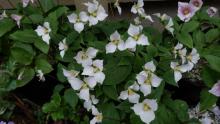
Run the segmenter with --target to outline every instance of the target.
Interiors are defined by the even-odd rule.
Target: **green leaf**
[[[173,70],[169,70],[165,72],[163,76],[163,78],[165,81],[167,83],[174,86],[178,86],[178,85],[174,78],[174,71]]]
[[[110,104],[103,104],[101,107],[101,111],[103,115],[103,117],[102,124],[120,124],[120,118],[119,113],[115,108],[114,104],[112,103],[108,103]]]
[[[204,67],[203,68],[201,74],[202,79],[206,86],[208,86],[210,88],[216,83],[219,77],[220,73],[217,72],[213,70],[206,66]]]
[[[110,62],[106,64],[104,68],[105,68],[105,72],[104,70],[105,75],[106,79],[105,77],[104,85],[113,85],[118,84],[124,81],[130,73],[132,68],[130,64],[128,65],[119,66],[118,63],[120,61],[114,61],[116,60],[112,59],[107,62]]]
[[[178,41],[190,48],[194,47],[193,46],[193,42],[192,38],[189,33],[183,32],[179,33],[177,35],[177,40],[180,40]]]
[[[28,83],[34,78],[35,74],[35,73],[34,69],[28,68],[23,68],[19,70],[19,74],[21,74],[21,80],[17,80],[17,81],[16,84],[17,82],[17,87],[22,87]]]
[[[104,90],[105,95],[114,100],[117,100],[118,96],[116,88],[114,85],[110,86],[105,86],[104,84],[103,88],[103,92]]]
[[[66,78],[63,74],[63,68],[66,68],[61,64],[59,63],[57,66],[57,77],[60,82],[65,82],[66,80]]]
[[[1,37],[5,34],[10,31],[15,27],[15,23],[10,19],[4,19],[0,21],[0,26],[1,24],[0,29],[0,37]]]
[[[10,38],[16,41],[18,41],[26,43],[32,43],[37,40],[39,40],[39,38],[34,30],[31,30],[27,29],[22,31],[21,30],[17,31],[10,35]]]
[[[11,50],[12,57],[18,62],[22,64],[28,65],[32,63],[33,58],[35,54],[35,52],[33,50],[32,46],[27,44],[18,43],[14,44],[14,45]]]
[[[46,12],[53,8],[55,5],[54,0],[39,0],[40,3],[42,8],[43,8],[43,11]]]
[[[47,54],[49,50],[49,45],[45,42],[42,40],[37,40],[34,42],[34,46],[44,53]]]
[[[55,34],[57,32],[59,23],[58,20],[63,14],[67,13],[68,8],[66,7],[60,7],[58,8],[54,11],[50,13],[46,19],[46,22],[47,20],[50,24],[50,28],[51,27],[53,33]]]
[[[200,31],[193,32],[193,40],[196,47],[202,48],[205,44],[205,35],[202,31],[198,30]]]
[[[140,117],[133,113],[133,114],[130,115],[130,123],[133,124],[144,124],[140,118]]]
[[[208,90],[202,90],[200,94],[200,111],[206,110],[211,108],[214,104],[216,104],[218,98],[215,96],[209,93]]]
[[[209,30],[205,35],[206,39],[206,42],[210,43],[219,39],[220,39],[220,33],[219,29],[213,29]]]
[[[39,70],[43,70],[41,71],[45,74],[50,73],[53,69],[51,65],[46,59],[42,58],[40,58],[38,57],[35,61],[36,69]]]
[[[166,106],[168,106],[170,110],[172,110],[177,116],[180,121],[183,122],[187,121],[189,119],[188,110],[188,106],[186,102],[185,101],[177,100],[174,101],[170,99],[166,101]]]
[[[217,71],[220,72],[220,57],[215,56],[211,55],[206,55],[204,56],[206,60],[207,60],[209,64],[212,69]]]
[[[76,106],[78,102],[78,97],[74,91],[73,89],[67,89],[64,93],[64,100],[74,109]]]
[[[193,21],[195,20],[184,23],[182,28],[182,32],[192,32],[198,28],[200,24],[199,23],[198,21]]]

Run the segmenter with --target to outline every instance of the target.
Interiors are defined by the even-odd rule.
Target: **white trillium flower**
[[[88,22],[89,20],[89,26],[95,25],[99,22],[97,21],[102,21],[108,16],[105,10],[102,5],[101,5],[97,2],[99,1],[93,0],[93,2],[88,2],[84,4],[89,8],[87,8],[88,10],[89,15],[88,18],[89,16]]]
[[[130,109],[133,109],[136,115],[140,116],[141,120],[145,123],[148,124],[155,119],[155,113],[154,113],[158,108],[158,106],[156,100],[149,99],[145,99],[142,103],[137,103]]]
[[[105,78],[105,74],[101,71],[103,71],[103,60],[94,60],[91,65],[84,66],[84,68],[82,74],[83,75],[91,76],[94,77],[95,80],[101,84],[102,84]]]
[[[152,85],[154,87],[158,87],[161,83],[162,79],[158,77],[158,76],[153,73],[154,72],[156,71],[156,67],[153,62],[154,61],[149,61],[151,62],[146,63],[144,67],[144,71],[140,72],[136,77],[137,81],[140,85],[140,90],[144,95],[145,96],[151,93],[151,89]]]
[[[35,30],[37,33],[37,35],[42,37],[43,41],[47,43],[49,46],[50,37],[49,32],[50,34],[51,30],[49,22],[44,22],[43,26],[38,26],[36,30]]]
[[[117,49],[121,51],[125,50],[125,44],[123,40],[121,38],[120,33],[119,35],[118,31],[115,31],[114,33],[110,35],[110,40],[111,42],[106,45],[106,53],[114,53]]]
[[[80,15],[78,15],[75,13],[73,13],[67,16],[69,21],[69,22],[74,24],[74,28],[79,34],[82,30],[83,31],[85,23],[87,22],[89,18],[88,17],[87,13],[83,11],[78,14]]]
[[[92,106],[97,104],[99,101],[97,98],[96,99],[94,95],[91,95],[90,98],[90,100],[86,101],[85,100],[83,105],[85,109],[86,107],[87,111],[88,111],[93,108],[92,107]]]
[[[8,14],[7,16],[5,9],[2,14],[0,16],[0,20],[4,20],[3,19],[8,17]]]
[[[44,72],[43,74],[42,70],[37,70],[37,75],[36,76],[40,79],[38,80],[44,82],[45,81]]]
[[[128,30],[128,34],[131,36],[126,40],[126,48],[128,48],[132,49],[136,48],[136,45],[141,45],[146,46],[144,45],[149,45],[148,37],[143,34],[142,33],[143,28],[140,24],[140,26],[136,26],[132,24],[131,23]]]
[[[63,69],[63,73],[66,78],[76,78],[74,77],[78,76],[79,72],[74,70],[71,70],[69,71],[65,69]]]
[[[68,49],[68,45],[66,43],[66,39],[67,38],[63,39],[63,41],[59,43],[60,56],[63,58],[65,54],[65,53]]]
[[[86,66],[92,65],[92,59],[95,58],[98,51],[98,50],[92,47],[90,47],[85,51],[79,51],[75,57],[74,58],[77,62],[78,64],[82,64],[83,67]]]
[[[75,90],[79,90],[82,86],[83,82],[79,79],[77,77],[79,73],[78,71],[72,70],[68,71],[68,70],[63,69],[63,73],[64,75],[68,80],[68,81],[73,89]]]
[[[137,93],[135,92],[139,90],[139,85],[135,82],[134,84],[128,87],[128,90],[122,91],[120,94],[119,99],[126,100],[127,98],[129,102],[132,103],[138,103],[139,101],[140,95]]]
[[[186,57],[187,49],[183,47],[183,44],[179,43],[174,47],[174,49],[173,54],[174,52],[174,56],[176,59],[178,55],[181,59],[183,65],[186,61]]]
[[[185,65],[179,65],[179,63],[175,62],[171,62],[170,67],[171,65],[171,67],[174,71],[174,77],[176,82],[178,82],[182,77],[182,73],[184,73],[188,71],[188,65],[184,64]]]
[[[188,61],[188,68],[189,66],[188,71],[189,71],[193,69],[194,65],[196,65],[198,62],[200,58],[200,57],[196,49],[194,48],[193,48],[190,54],[186,57]]]
[[[138,2],[132,6],[131,11],[132,13],[136,14],[139,13],[137,14],[142,13],[146,10],[143,9],[144,4],[143,0],[138,0]]]
[[[167,25],[166,24],[165,29],[169,31],[173,36],[174,34],[173,35],[174,32],[174,26],[173,28],[174,25],[173,20],[174,19],[170,18]]]
[[[213,7],[209,7],[206,12],[207,12],[207,14],[211,17],[215,16],[217,14],[218,10],[217,8]],[[1,19],[0,18],[0,20],[1,20]]]
[[[102,112],[101,114],[94,105],[93,107],[92,105],[92,113],[95,117],[90,121],[90,124],[92,124],[101,123],[103,118]]]
[[[180,19],[181,20],[185,22],[187,22],[194,16],[196,11],[194,7],[190,4],[185,2],[178,2],[178,16]]]
[[[119,0],[116,0],[114,4],[114,7],[116,7],[118,11],[119,15],[121,15],[122,11],[122,10],[119,4]]]
[[[34,3],[34,0],[22,0],[23,8],[27,7],[30,2]]]
[[[169,20],[171,17],[166,14],[165,13],[161,15],[160,13],[154,13],[156,14],[152,14],[157,17],[162,21]]]
[[[20,28],[20,22],[23,16],[15,14],[11,14],[11,18],[15,21],[16,21],[17,26]]]
[[[203,1],[201,0],[190,0],[189,4],[191,4],[195,9],[197,11],[202,7],[203,3]]]

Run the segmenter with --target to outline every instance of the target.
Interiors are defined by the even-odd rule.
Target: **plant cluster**
[[[69,120],[73,123],[82,124],[94,124],[98,123],[109,124],[120,124],[124,123],[139,124],[198,124],[196,123],[210,124],[214,122],[214,118],[220,115],[220,111],[216,105],[217,100],[220,95],[220,85],[219,81],[220,75],[220,18],[216,16],[217,9],[213,7],[202,7],[204,1],[200,0],[192,0],[188,3],[184,2],[178,2],[178,7],[177,16],[173,18],[166,14],[156,13],[150,16],[145,12],[143,0],[138,0],[131,8],[131,12],[137,16],[133,20],[129,21],[122,20],[120,21],[105,21],[108,15],[102,5],[96,0],[83,4],[87,7],[87,11],[70,10],[67,6],[56,5],[53,0],[38,0],[39,7],[32,6],[33,0],[23,0],[17,6],[15,11],[3,11],[0,17],[0,116],[7,120],[13,113],[15,106],[12,101],[8,96],[15,90],[24,86],[37,78],[41,82],[47,83],[48,75],[52,76],[60,82],[55,87],[50,101],[41,106],[45,117],[55,120]],[[179,99],[173,99],[173,91],[168,87],[179,87],[178,83],[182,78],[187,79],[201,81],[203,85],[201,90],[200,97],[196,110],[192,110],[187,102]],[[158,20],[163,27],[162,31],[145,25],[145,21],[154,22]],[[122,11],[119,2],[121,1],[117,0],[114,5],[120,15]],[[210,111],[214,112],[214,117],[210,116]],[[184,85],[188,85],[186,81]]]

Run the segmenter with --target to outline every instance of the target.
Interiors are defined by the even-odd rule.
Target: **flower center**
[[[93,69],[93,72],[96,73],[102,71],[96,66],[92,65]]]
[[[98,13],[94,12],[90,14],[91,16],[96,17],[98,15],[96,14]]]
[[[46,28],[44,28],[44,33],[47,34],[49,33],[49,30]]]
[[[87,87],[87,82],[84,82],[83,86],[82,84],[82,89],[86,89]]]
[[[200,3],[198,1],[194,1],[193,4],[194,6],[199,7]]]
[[[144,111],[148,111],[151,110],[150,106],[146,103],[144,103],[143,108]]]
[[[139,34],[134,36],[133,37],[136,42],[137,40],[138,42],[138,40],[140,36]]]
[[[128,91],[128,95],[132,95],[136,93],[131,89],[129,87]]]
[[[189,8],[184,8],[183,10],[183,14],[186,15],[188,15],[190,12]]]
[[[112,43],[116,45],[118,45],[120,41],[121,40],[113,40]]]
[[[102,114],[100,114],[96,116],[96,119],[99,121],[101,121],[103,118]]]
[[[80,73],[74,70],[71,70],[70,73],[72,77],[75,77]]]
[[[81,21],[79,18],[79,16],[76,20],[76,23],[82,22]]]
[[[147,78],[144,83],[150,85],[151,85],[152,75],[153,74],[149,73]]]
[[[88,58],[88,57],[84,52],[81,57],[82,60],[84,60]]]

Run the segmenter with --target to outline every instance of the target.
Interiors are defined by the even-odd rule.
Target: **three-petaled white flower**
[[[5,9],[0,16],[0,20],[4,20],[3,19],[8,17],[8,14],[7,16]]]
[[[73,13],[67,16],[69,21],[69,22],[74,24],[74,28],[79,34],[82,30],[83,31],[85,23],[87,22],[89,18],[88,17],[87,13],[83,11],[81,11],[78,15],[75,13]]]
[[[37,70],[37,75],[36,76],[40,79],[38,80],[44,82],[45,81],[44,72],[43,74],[42,70]]]
[[[93,108],[92,107],[92,106],[97,104],[99,101],[97,98],[96,99],[94,95],[91,95],[90,98],[90,100],[86,101],[85,100],[83,105],[85,109],[86,107],[87,111],[88,111]]]
[[[194,7],[190,4],[185,2],[178,2],[178,16],[180,19],[181,20],[185,22],[187,22],[194,16],[196,11]]]
[[[15,14],[11,14],[11,18],[15,21],[16,21],[17,26],[20,28],[20,22],[23,16]]]
[[[84,68],[82,74],[83,75],[91,76],[95,78],[94,79],[99,83],[102,84],[105,78],[105,74],[101,71],[103,71],[103,60],[94,60],[91,65],[88,65],[84,66]]]
[[[189,68],[187,64],[180,65],[178,62],[171,62],[170,66],[174,71],[174,78],[177,83],[182,77],[182,73],[184,73],[188,71],[188,67]]]
[[[187,49],[182,46],[184,45],[180,43],[176,43],[178,44],[174,47],[174,52],[173,50],[174,56],[175,58],[180,57],[183,65],[186,61],[186,57]]]
[[[121,51],[124,50],[125,50],[125,44],[123,40],[121,38],[120,34],[117,32],[119,31],[115,31],[114,33],[110,35],[110,41],[106,46],[106,53],[114,53],[117,49]]]
[[[114,7],[116,7],[118,11],[119,15],[121,15],[122,11],[122,10],[119,4],[119,0],[116,0],[114,4]]]
[[[142,33],[143,27],[140,25],[136,26],[132,24],[131,23],[128,30],[128,34],[131,36],[126,40],[125,46],[126,44],[126,48],[135,49],[136,47],[136,45],[141,45],[146,46],[144,45],[149,45],[148,37],[143,34]]]
[[[66,43],[66,38],[61,41],[63,42],[59,42],[59,43],[60,56],[63,58],[65,54],[65,53],[68,49],[68,45]]]
[[[82,64],[83,68],[85,66],[92,65],[92,59],[95,58],[98,51],[98,50],[92,47],[90,47],[85,51],[79,51],[77,54],[74,58],[77,62],[78,64]]]
[[[209,7],[206,12],[207,12],[207,14],[211,17],[215,16],[218,11],[218,9],[214,7]]]
[[[195,64],[196,65],[197,64],[200,58],[200,56],[195,48],[193,48],[191,52],[187,57],[186,55],[187,62],[188,60],[187,66],[188,64],[188,71],[192,70]]]
[[[47,43],[49,46],[50,37],[49,32],[50,34],[51,30],[49,22],[44,22],[43,26],[41,26],[39,25],[35,31],[37,32],[37,35],[42,37],[43,41]]]
[[[173,20],[174,19],[170,18],[167,24],[166,26],[165,24],[165,29],[169,31],[173,36],[174,34],[173,35],[174,32],[174,26],[173,28],[174,25]]]
[[[138,103],[139,101],[140,95],[137,93],[135,92],[139,90],[139,85],[135,82],[133,85],[129,86],[127,90],[121,92],[119,98],[120,99],[124,100],[129,99],[127,100],[131,103]]]
[[[101,123],[103,118],[102,112],[101,114],[94,105],[93,107],[92,105],[92,113],[95,117],[90,121],[90,124],[92,124]]]
[[[94,25],[95,25],[99,22],[97,21],[102,21],[108,16],[105,10],[102,5],[100,5],[98,1],[94,0],[92,1],[94,2],[88,2],[84,4],[89,8],[87,8],[89,15],[88,15],[89,17],[89,21],[88,19],[89,23],[89,26]]]
[[[203,1],[201,0],[190,0],[189,4],[191,4],[194,8],[197,12],[202,6],[203,4]]]
[[[143,8],[144,4],[143,0],[137,0],[139,1],[132,6],[131,11],[132,13],[137,14],[137,13],[140,14],[144,12],[145,10]]]
[[[34,3],[34,0],[22,0],[22,3],[24,8],[27,7],[30,2]]]
[[[146,63],[144,67],[144,71],[140,72],[136,77],[137,81],[140,85],[140,90],[144,95],[145,96],[151,93],[151,86],[156,87],[158,87],[160,84],[162,80],[161,78],[160,78],[156,75],[153,73],[156,71],[156,67],[153,62],[154,61],[149,61],[151,62]]]
[[[140,116],[141,120],[145,123],[148,124],[155,119],[155,113],[154,113],[158,108],[158,106],[156,100],[150,99],[145,99],[142,103],[138,103],[134,105],[131,109],[133,109],[136,115]]]

